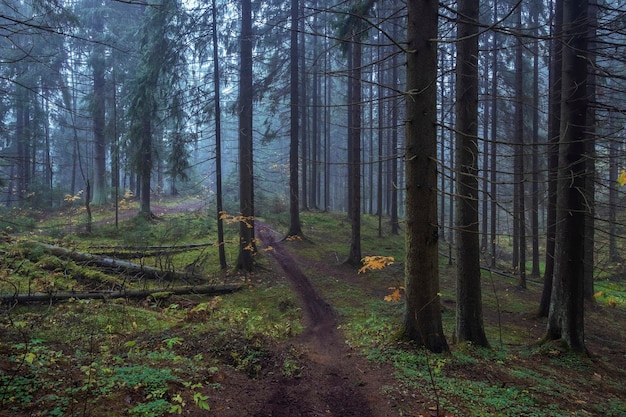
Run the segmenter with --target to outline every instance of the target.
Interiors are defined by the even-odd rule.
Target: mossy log
[[[228,294],[241,290],[243,287],[240,285],[228,285],[210,286],[206,285],[204,286],[192,286],[146,290],[101,291],[65,292],[38,293],[30,294],[16,294],[0,295],[0,304],[21,303],[30,303],[47,302],[64,301],[72,299],[78,300],[83,299],[110,299],[123,298],[142,299],[147,298],[153,295],[157,298],[162,298],[166,295],[175,295],[198,294],[210,295],[214,296]]]
[[[85,262],[94,266],[127,274],[140,275],[148,279],[158,279],[170,281],[178,280],[190,283],[197,283],[206,282],[206,276],[188,272],[180,272],[171,270],[167,270],[129,262],[113,258],[101,256],[53,245],[37,242],[36,244],[42,247],[45,252],[58,257],[71,259],[76,262]]]
[[[201,249],[217,245],[214,243],[200,243],[198,244],[190,244],[170,246],[91,246],[90,249],[92,249],[91,254],[102,256],[114,257],[118,259],[129,259],[158,256],[170,255],[196,249]]]

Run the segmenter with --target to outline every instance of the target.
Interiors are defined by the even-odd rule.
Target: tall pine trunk
[[[544,283],[538,313],[539,317],[548,317],[549,311],[554,273],[556,237],[556,228],[557,178],[559,154],[559,137],[561,113],[561,88],[562,56],[563,48],[562,43],[563,7],[563,0],[555,1],[554,22],[552,29],[552,39],[550,47],[550,58],[548,128],[548,187],[546,249],[546,258],[544,274]]]
[[[239,93],[239,163],[240,213],[244,218],[240,222],[239,241],[239,254],[237,264],[237,269],[248,272],[253,271],[253,255],[255,251],[255,246],[253,240],[254,233],[253,178],[253,113],[252,106],[253,102],[252,41],[252,29],[251,0],[242,0],[241,43]]]
[[[515,184],[514,201],[514,253],[517,247],[517,258],[514,254],[514,263],[513,267],[518,269],[518,283],[521,288],[526,288],[526,234],[525,191],[525,145],[524,112],[525,98],[523,86],[523,51],[522,38],[518,36],[516,49],[515,68],[515,95],[516,99],[515,106],[515,142],[514,146],[515,158],[515,170],[514,180]],[[517,5],[516,18],[516,24],[518,31],[522,31],[521,15],[522,17],[522,4]]]
[[[586,154],[589,140],[586,123],[588,102],[587,91],[588,64],[587,66],[588,0],[563,0],[563,20],[562,89],[558,179],[557,180],[557,222],[555,256],[555,272],[548,320],[547,335],[550,340],[561,339],[574,351],[581,352],[586,351],[584,336],[584,240],[587,205],[585,191],[587,172]]]
[[[217,11],[216,0],[212,0],[212,28],[214,84],[215,96],[215,149],[216,189],[216,206],[219,260],[221,269],[226,269],[227,265],[224,244],[224,232],[223,221],[221,217],[223,209],[222,172],[221,132],[221,107],[220,80],[217,27]]]
[[[481,285],[478,203],[479,199],[478,184],[478,26],[479,0],[459,0],[458,4],[456,72],[456,129],[457,209],[456,224],[457,246],[457,293],[456,316],[456,336],[459,341],[468,341],[480,346],[488,346],[483,324]]]
[[[290,177],[289,181],[290,193],[290,225],[286,236],[301,236],[302,232],[299,215],[299,144],[299,69],[298,26],[299,0],[291,0],[291,16],[290,61],[290,135],[289,168]]]
[[[433,0],[408,0],[407,90],[405,167],[406,171],[406,194],[405,205],[406,235],[405,282],[406,304],[402,332],[404,337],[434,352],[448,351],[448,345],[443,333],[439,287],[437,207],[437,91],[436,87],[437,71],[437,48],[438,2]]]
[[[348,201],[349,216],[351,224],[351,239],[349,253],[346,263],[355,266],[361,266],[361,218],[360,213],[361,187],[361,79],[362,45],[357,35],[353,34],[349,48],[350,60],[350,79],[348,83],[350,91],[350,101],[348,105],[349,116],[348,137],[348,174],[349,178]]]

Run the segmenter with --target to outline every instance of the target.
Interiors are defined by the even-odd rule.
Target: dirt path
[[[304,361],[306,367],[301,378],[281,378],[271,381],[271,395],[254,417],[334,416],[339,417],[383,417],[398,416],[399,412],[396,404],[392,404],[383,396],[381,388],[390,377],[388,369],[375,368],[364,359],[360,357],[347,346],[343,336],[337,328],[336,316],[331,306],[321,298],[307,277],[300,269],[291,255],[270,228],[263,224],[257,224],[259,237],[266,247],[270,246],[274,249],[268,252],[282,269],[300,298],[306,322],[306,331],[292,343],[305,353]]]

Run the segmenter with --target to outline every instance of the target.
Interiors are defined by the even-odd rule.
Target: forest
[[[362,416],[626,416],[626,272],[623,261],[626,214],[626,3],[620,0],[331,0],[0,0],[0,416]]]

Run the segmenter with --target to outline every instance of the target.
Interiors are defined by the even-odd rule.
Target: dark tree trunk
[[[318,190],[319,186],[318,181],[319,148],[320,146],[319,130],[320,125],[319,114],[319,73],[316,62],[313,68],[313,74],[311,82],[311,103],[312,107],[311,112],[310,145],[310,185],[309,189],[310,193],[309,208],[318,209]],[[312,49],[318,57],[317,44],[318,37],[314,35],[312,43]]]
[[[550,340],[563,340],[573,351],[585,352],[584,327],[584,239],[587,204],[585,198],[587,167],[586,154],[589,140],[586,123],[588,102],[587,91],[588,63],[587,64],[588,0],[563,0],[563,31],[564,37],[563,48],[561,117],[557,198],[557,221],[554,280],[548,320],[547,335]]]
[[[289,182],[290,192],[290,225],[286,236],[302,236],[299,214],[300,207],[299,198],[299,109],[299,60],[298,37],[298,24],[299,4],[299,0],[291,0],[291,33],[290,56],[290,78],[291,82],[290,89],[290,142],[289,165],[290,178]]]
[[[552,30],[552,39],[550,47],[549,103],[548,140],[548,188],[546,249],[546,262],[544,274],[544,284],[538,313],[539,317],[547,317],[549,313],[550,302],[553,285],[556,237],[556,227],[557,179],[559,155],[559,143],[561,111],[561,99],[562,45],[563,1],[555,1],[554,24]]]
[[[227,265],[224,244],[224,232],[223,221],[221,217],[223,210],[222,169],[221,134],[221,107],[220,80],[217,26],[217,13],[216,0],[212,0],[212,40],[213,44],[214,76],[215,104],[215,149],[216,189],[216,204],[218,243],[219,259],[221,269],[226,269]]]
[[[404,337],[434,352],[448,351],[448,345],[443,333],[439,287],[437,208],[437,130],[436,126],[437,110],[437,48],[438,2],[431,0],[408,0],[407,90],[405,167],[406,171],[406,244],[405,277],[406,306],[402,331]]]
[[[456,316],[456,336],[459,341],[467,341],[480,346],[489,346],[483,326],[480,257],[478,196],[478,59],[478,19],[479,7],[478,0],[458,0],[456,75],[456,129],[457,209],[456,224],[457,246],[457,293]]]
[[[105,48],[103,44],[99,43],[95,43],[91,55],[91,64],[93,72],[93,104],[92,111],[93,123],[94,145],[93,188],[93,204],[97,205],[101,205],[105,204],[107,200],[106,177],[106,151],[105,118],[105,90],[106,86],[105,79]],[[93,28],[95,36],[99,36],[103,35],[103,23],[101,13],[94,9],[99,6],[94,4],[93,17],[94,15]]]
[[[539,239],[539,145],[539,41],[538,37],[539,33],[539,3],[531,3],[531,8],[535,39],[533,39],[532,47],[533,61],[533,80],[532,131],[532,190],[531,197],[532,201],[531,214],[532,246],[532,263],[531,276],[536,278],[540,276]]]
[[[145,110],[141,120],[142,126],[140,152],[141,156],[139,165],[140,189],[140,213],[147,218],[152,217],[151,208],[151,185],[152,163],[152,134],[151,113]]]
[[[524,112],[525,98],[523,86],[523,50],[522,39],[518,38],[517,42],[515,64],[516,68],[515,75],[515,94],[516,98],[515,111],[515,171],[514,220],[515,224],[514,231],[514,250],[517,242],[517,260],[514,252],[514,268],[518,269],[519,278],[518,283],[521,288],[526,288],[526,234],[525,191],[525,163]],[[522,3],[517,8],[516,15],[518,31],[522,31],[521,15],[522,17]]]
[[[399,228],[398,185],[398,164],[399,158],[397,157],[398,153],[398,131],[399,117],[398,115],[399,101],[395,93],[391,104],[392,108],[391,117],[391,152],[392,158],[390,158],[391,170],[391,181],[388,185],[390,189],[390,205],[391,231],[393,235],[399,234],[400,226]],[[399,64],[398,59],[398,54],[394,54],[392,60],[392,91],[398,91],[398,68]],[[398,25],[394,25],[393,31],[393,35],[397,40],[398,32]]]
[[[498,147],[497,143],[498,137],[497,131],[498,107],[498,52],[499,48],[498,41],[498,33],[494,31],[493,38],[492,74],[491,85],[491,143],[490,166],[490,197],[491,201],[490,210],[490,243],[491,267],[495,267],[497,259],[497,241],[498,237],[497,232],[498,207],[497,196],[497,151]],[[497,7],[497,2],[494,2],[494,21],[498,20]]]
[[[253,113],[252,106],[253,102],[252,41],[252,29],[251,0],[242,0],[241,44],[239,100],[239,138],[240,212],[244,219],[240,222],[239,241],[239,254],[236,269],[248,272],[253,271],[253,257],[255,250],[253,239],[254,224],[253,199]]]
[[[584,276],[584,296],[587,301],[595,302],[594,292],[594,254],[596,198],[595,198],[596,166],[595,162],[596,158],[595,139],[596,135],[596,109],[595,105],[589,105],[587,111],[587,133],[590,139],[587,141],[586,158],[587,165],[585,194],[586,196],[587,206],[585,223]],[[596,61],[595,44],[597,21],[597,13],[598,9],[597,0],[588,0],[589,4],[588,17],[589,15],[588,32],[588,51],[589,67],[590,71],[588,77],[588,101],[595,104],[596,98],[596,85],[597,81],[596,70]]]
[[[361,250],[361,220],[360,211],[361,189],[361,79],[362,45],[357,35],[353,35],[351,39],[351,43],[349,47],[349,53],[351,56],[350,79],[348,84],[351,91],[350,100],[348,107],[350,123],[348,127],[348,169],[349,183],[348,196],[349,204],[348,206],[351,225],[351,238],[349,254],[346,263],[355,266],[360,266],[362,257]]]
[[[609,262],[619,262],[621,259],[617,244],[617,236],[618,186],[618,170],[620,162],[618,158],[620,143],[616,140],[609,140],[609,180],[608,187],[609,191],[608,224],[609,229],[608,238]],[[613,118],[611,110],[609,110],[608,121],[609,129],[613,130]]]
[[[299,71],[300,82],[299,95],[299,100],[300,106],[299,110],[300,132],[299,132],[301,141],[300,145],[301,159],[301,188],[300,200],[301,208],[306,210],[310,207],[308,202],[309,194],[309,146],[308,135],[309,131],[308,120],[308,87],[306,72],[305,27],[304,18],[299,23],[300,30],[299,33],[299,64],[301,67],[301,71]],[[302,9],[304,8],[304,4],[301,4]],[[303,11],[300,13],[304,15]]]

